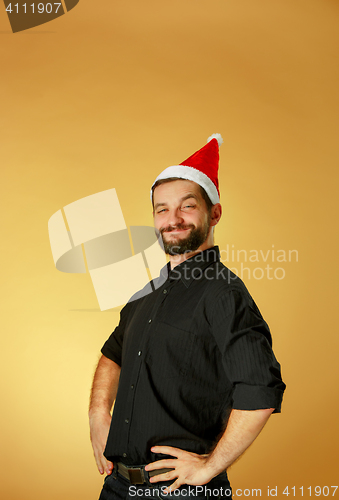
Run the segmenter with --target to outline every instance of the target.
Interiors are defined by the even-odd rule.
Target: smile
[[[177,229],[169,231],[166,231],[162,234],[173,235],[180,234],[186,232],[190,230],[190,228],[186,228],[188,229]]]

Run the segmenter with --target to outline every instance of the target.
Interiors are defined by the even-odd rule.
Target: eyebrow
[[[196,195],[193,193],[189,193],[180,199],[180,201],[181,203],[186,200],[192,198],[193,198],[197,201],[199,201],[197,195]],[[162,206],[166,206],[168,204],[166,203],[158,203],[154,206],[154,210]]]

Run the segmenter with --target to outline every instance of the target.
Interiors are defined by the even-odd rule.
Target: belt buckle
[[[143,468],[128,468],[129,479],[131,484],[144,484],[145,482],[145,477]]]

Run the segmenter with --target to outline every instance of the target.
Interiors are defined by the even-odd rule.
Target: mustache
[[[175,226],[169,226],[160,229],[160,233],[162,234],[165,232],[170,232],[174,230],[181,229],[179,230],[190,229],[194,229],[195,226],[192,224],[187,225],[183,224],[178,224]]]

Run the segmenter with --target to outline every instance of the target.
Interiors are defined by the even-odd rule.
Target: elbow
[[[276,408],[268,408],[260,410],[266,413],[264,414],[268,414],[269,415],[273,413],[275,409]]]
[[[255,410],[261,415],[262,421],[266,422],[272,413],[274,412],[275,408],[264,408],[266,409]]]

